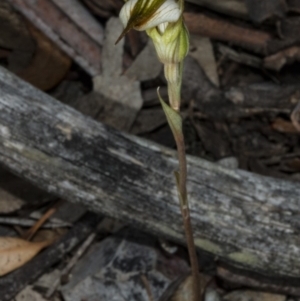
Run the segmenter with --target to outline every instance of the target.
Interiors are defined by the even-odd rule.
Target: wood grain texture
[[[0,162],[16,173],[31,181],[40,187],[64,199],[86,205],[93,211],[127,221],[150,232],[165,236],[175,241],[184,242],[182,225],[173,172],[177,167],[177,160],[173,151],[147,141],[116,131],[88,118],[71,108],[62,104],[17,78],[4,69],[0,69]],[[194,157],[188,157],[188,190],[190,201],[192,222],[195,230],[195,241],[198,248],[214,254],[220,259],[246,269],[274,276],[284,276],[299,277],[300,267],[300,185],[296,182],[290,182],[261,176],[240,170],[228,170],[217,165]]]
[[[271,41],[272,37],[269,33],[249,28],[239,26],[227,21],[227,20],[216,18],[211,17],[205,14],[201,13],[185,12],[184,16],[186,24],[190,33],[199,35],[223,41],[227,41],[232,43],[246,48],[250,50],[255,52],[262,53],[266,52],[268,44]]]
[[[100,24],[96,22],[92,16],[87,12],[83,6],[78,3],[73,1],[73,5],[67,7],[66,1],[65,1],[59,5],[64,7],[64,10],[55,5],[52,1],[44,0],[31,1],[23,0],[8,0],[9,3],[18,11],[23,15],[47,37],[69,56],[75,60],[87,73],[93,76],[101,73],[100,63],[101,59],[101,47],[103,40],[103,36],[101,33],[103,30]],[[86,24],[79,27],[78,24],[83,18]],[[97,32],[95,29],[96,24],[98,24]]]

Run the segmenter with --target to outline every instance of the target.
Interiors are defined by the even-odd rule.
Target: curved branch
[[[0,162],[18,174],[46,190],[69,201],[84,204],[94,211],[127,221],[147,230],[183,243],[184,239],[173,173],[177,165],[173,151],[139,138],[121,133],[94,121],[27,84],[4,69],[0,69]],[[265,177],[240,170],[228,170],[212,163],[193,157],[188,157],[188,189],[196,246],[201,249],[217,255],[220,259],[253,271],[262,272],[269,275],[299,277],[300,265],[300,220],[300,187],[299,183]]]

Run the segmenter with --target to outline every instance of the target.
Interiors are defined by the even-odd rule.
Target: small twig
[[[197,13],[185,13],[184,15],[187,26],[190,32],[217,39],[219,40],[231,42],[240,45],[244,46],[254,51],[261,52],[265,52],[267,48],[267,43],[273,38],[269,33],[251,29],[244,28],[236,25],[227,21],[210,17],[203,14]]]
[[[180,207],[182,215],[186,239],[190,261],[193,279],[193,290],[194,296],[193,300],[201,300],[202,292],[202,283],[200,282],[200,278],[198,260],[194,240],[193,233],[190,216],[190,211],[187,196],[186,186],[187,178],[187,164],[186,159],[185,144],[183,135],[182,133],[182,137],[174,136],[176,142],[178,155],[179,164],[178,183],[178,187],[180,198],[182,198]]]
[[[149,301],[154,301],[154,299],[153,295],[151,291],[151,286],[150,288],[149,282],[147,278],[143,273],[141,276],[141,279],[146,289],[148,297],[149,297]]]
[[[278,280],[273,282],[274,283],[269,282],[269,283],[261,281],[262,280],[256,278],[238,274],[230,271],[222,267],[217,267],[217,275],[225,281],[233,284],[237,284],[248,287],[260,290],[273,292],[275,293],[296,296],[300,296],[300,290],[299,285],[291,285],[291,281],[287,280],[279,282]]]
[[[46,298],[50,298],[56,290],[59,285],[60,285],[61,279],[64,276],[68,274],[78,261],[80,258],[85,252],[89,247],[95,238],[97,233],[93,232],[95,233],[91,233],[78,249],[65,268],[60,272],[60,276],[58,276],[52,285],[48,290],[46,294]]]
[[[36,220],[28,218],[12,217],[0,217],[0,224],[17,226],[26,227],[31,227],[36,224]],[[49,221],[42,225],[43,229],[44,228],[52,229],[66,227],[70,227],[71,225],[70,223],[64,222],[49,222]]]
[[[241,51],[238,52],[231,48],[225,45],[219,44],[218,45],[218,49],[221,54],[221,57],[225,57],[235,62],[250,66],[256,68],[261,68],[263,64],[263,60],[258,57]]]
[[[55,213],[62,202],[60,199],[58,202],[56,202],[54,206],[53,206],[45,212],[45,214],[27,231],[23,237],[23,238],[27,240],[31,240],[31,239],[35,234],[40,227]]]

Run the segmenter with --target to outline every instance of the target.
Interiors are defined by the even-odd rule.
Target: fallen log
[[[93,211],[123,220],[143,229],[182,243],[184,242],[183,232],[173,172],[178,167],[174,151],[141,139],[116,131],[85,116],[33,87],[1,68],[0,75],[0,162],[17,174],[29,180],[38,186],[64,199],[84,204]],[[271,276],[299,277],[300,267],[300,198],[300,185],[296,182],[292,182],[261,176],[240,170],[229,170],[201,159],[189,156],[188,161],[188,188],[192,220],[195,231],[195,242],[198,248],[216,255],[219,260],[228,262],[238,267]]]

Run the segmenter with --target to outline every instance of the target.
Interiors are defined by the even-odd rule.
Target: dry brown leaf
[[[25,68],[17,72],[18,76],[40,89],[46,91],[54,87],[61,82],[66,75],[70,68],[72,62],[70,58],[64,53],[51,41],[45,36],[37,29],[31,25],[28,25],[31,35],[34,37],[37,44],[37,48],[35,54],[32,59],[29,65]]]
[[[24,19],[18,12],[14,9],[9,1],[0,1],[0,47],[3,47],[0,51],[0,56],[4,56],[7,60],[9,70],[16,72],[28,66],[36,49],[36,45],[29,32],[26,26]]]
[[[279,132],[286,133],[298,133],[298,131],[295,127],[292,122],[285,120],[281,118],[276,118],[271,125],[273,129]]]
[[[269,56],[264,59],[264,67],[272,70],[279,71],[285,66],[285,65],[294,63],[295,61],[299,62],[300,58],[300,47],[298,46],[293,46],[291,47],[283,50]]]
[[[125,131],[129,131],[136,117],[142,106],[143,102],[140,86],[140,82],[131,79],[123,74],[123,64],[124,40],[122,40],[115,46],[114,44],[118,37],[119,32],[123,30],[122,24],[118,18],[112,18],[106,23],[105,38],[102,55],[102,67],[103,71],[101,75],[98,75],[93,78],[94,86],[94,92],[100,96],[98,99],[98,113],[96,119],[119,130]]]
[[[44,248],[51,244],[52,241],[36,242],[29,242],[25,240],[17,238],[9,237],[0,237],[0,277],[18,268],[23,265],[30,260],[40,251]]]
[[[197,35],[191,35],[191,39],[190,56],[192,56],[198,63],[202,68],[204,72],[209,79],[214,85],[218,87],[220,86],[218,73],[217,70],[217,65],[214,53],[213,46],[210,39],[209,38]]]
[[[24,201],[13,195],[7,191],[1,188],[0,189],[0,213],[2,214],[6,214],[11,213],[20,209],[24,203]]]

